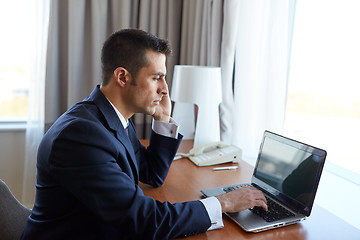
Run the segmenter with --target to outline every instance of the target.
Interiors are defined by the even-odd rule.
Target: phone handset
[[[215,143],[211,143],[198,146],[193,148],[189,151],[189,155],[191,156],[195,156],[203,154],[209,152],[213,151],[222,147],[224,147],[230,145],[224,142],[213,142]]]
[[[224,163],[229,162],[238,162],[241,158],[242,153],[241,149],[233,145],[231,145],[225,142],[215,142],[195,147],[189,151],[188,158],[192,161],[199,166],[206,166]]]

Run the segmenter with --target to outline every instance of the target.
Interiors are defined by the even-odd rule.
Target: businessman
[[[170,116],[171,104],[165,79],[166,73],[165,61],[170,52],[169,44],[165,41],[140,30],[126,29],[114,33],[105,41],[102,51],[102,63],[103,77],[101,86],[96,86],[90,96],[73,106],[57,120],[44,136],[38,150],[37,169],[36,200],[22,237],[24,239],[169,239],[203,232],[223,226],[221,213],[239,211],[255,206],[267,208],[266,201],[262,193],[252,188],[243,188],[221,196],[181,203],[160,202],[144,195],[138,185],[139,181],[158,187],[163,183],[182,138],[176,123]],[[145,113],[153,116],[153,123],[149,146],[145,148],[137,139],[135,129],[130,117],[136,113]]]

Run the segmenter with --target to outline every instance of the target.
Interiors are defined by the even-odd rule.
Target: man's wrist
[[[221,196],[216,196],[216,197],[218,200],[221,206],[222,213],[223,212],[227,212],[228,204],[227,197],[224,195],[219,195]]]

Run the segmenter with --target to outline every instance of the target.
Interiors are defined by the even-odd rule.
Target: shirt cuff
[[[219,200],[215,197],[208,197],[210,198],[201,199],[200,201],[202,202],[206,209],[209,216],[211,222],[211,226],[207,229],[210,230],[222,228],[224,227],[224,226],[222,218],[222,211],[221,206]]]
[[[153,131],[158,134],[164,136],[173,138],[177,139],[179,130],[179,127],[177,123],[171,118],[170,119],[169,123],[164,122],[155,120],[153,120],[152,127]]]

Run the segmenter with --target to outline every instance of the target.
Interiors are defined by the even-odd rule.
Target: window
[[[34,46],[35,18],[35,6],[34,1],[24,0],[15,0],[11,1],[0,1],[0,28],[2,32],[0,40],[0,114],[0,122],[8,122],[25,121],[28,114],[28,100],[29,86],[33,65]]]
[[[339,175],[360,185],[360,157],[358,149],[360,133],[360,29],[358,25],[360,21],[360,0],[302,0],[297,3],[296,15],[290,66],[287,109],[284,130],[285,134],[324,149],[328,152],[326,167]]]

